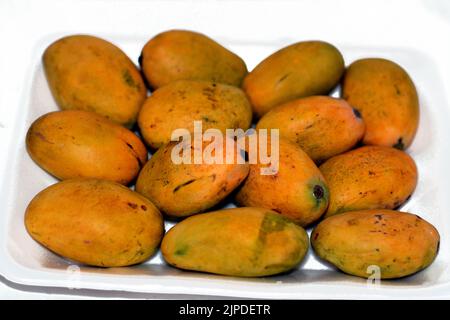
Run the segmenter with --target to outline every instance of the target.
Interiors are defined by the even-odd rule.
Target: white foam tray
[[[260,298],[450,298],[450,188],[450,124],[450,4],[445,1],[363,1],[332,1],[264,2],[249,1],[211,2],[97,1],[2,1],[0,5],[0,144],[0,274],[12,282],[33,286],[66,287],[157,293],[192,294]],[[28,203],[37,192],[56,181],[33,163],[26,152],[24,143],[26,130],[32,121],[42,114],[57,109],[46,83],[40,58],[45,47],[60,36],[75,33],[88,33],[100,36],[118,45],[136,62],[142,47],[151,36],[170,28],[184,28],[206,33],[243,57],[251,69],[263,58],[280,47],[300,40],[321,39],[334,43],[343,53],[347,63],[361,57],[376,56],[392,59],[406,68],[417,85],[421,104],[421,116],[419,132],[409,151],[417,162],[420,174],[418,188],[403,210],[418,213],[436,226],[442,237],[440,254],[430,268],[413,276],[395,281],[382,281],[380,286],[368,286],[365,280],[345,275],[320,262],[310,253],[300,268],[284,275],[258,279],[240,279],[180,271],[165,265],[159,255],[142,265],[128,268],[104,269],[84,267],[75,275],[68,262],[43,249],[27,235],[23,223],[23,213]]]

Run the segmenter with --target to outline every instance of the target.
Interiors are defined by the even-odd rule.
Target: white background
[[[4,177],[8,169],[6,165],[6,151],[14,141],[14,121],[21,110],[13,103],[23,92],[24,75],[30,67],[30,52],[36,48],[36,43],[52,34],[93,33],[93,25],[96,34],[140,38],[173,28],[182,28],[200,31],[212,37],[226,41],[228,37],[243,44],[270,43],[275,39],[286,43],[310,39],[322,39],[333,43],[336,38],[343,45],[382,48],[397,47],[400,42],[402,47],[420,48],[424,51],[433,53],[438,64],[437,75],[441,79],[446,93],[450,92],[450,56],[442,57],[440,53],[450,53],[450,1],[420,1],[416,0],[402,1],[343,1],[167,1],[163,2],[149,1],[63,1],[10,1],[0,0],[0,171],[0,177]],[[0,298],[62,298],[85,297],[112,298],[183,298],[188,296],[181,296],[83,290],[55,289],[17,285],[0,276]],[[253,53],[254,60],[249,63],[250,68],[266,54]],[[157,20],[160,30],[149,30],[150,23]]]

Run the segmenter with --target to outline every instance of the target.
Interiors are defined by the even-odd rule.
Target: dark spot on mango
[[[221,187],[218,194],[225,193],[229,190],[228,189],[226,185],[225,185]]]
[[[287,224],[292,223],[290,220],[280,215],[276,214],[272,212],[267,212],[264,217],[261,223],[257,241],[256,240],[254,251],[254,255],[252,259],[256,265],[257,264],[261,255],[263,251],[264,246],[267,240],[267,235],[273,232],[283,231]]]
[[[188,246],[184,245],[182,246],[180,246],[176,251],[175,249],[174,255],[181,256],[186,255],[186,254],[188,250]]]
[[[314,236],[314,240],[317,240],[318,236],[319,238],[319,233],[316,233]]]
[[[207,123],[217,123],[217,121],[206,116],[203,116],[202,118],[202,122],[203,121]]]
[[[127,205],[133,209],[135,209],[139,206],[135,203],[128,202]]]
[[[147,207],[145,205],[141,205],[141,209],[145,211],[147,211]]]
[[[271,179],[276,180],[278,179],[278,173],[274,174],[273,174],[269,176]],[[267,164],[266,167],[269,167]]]
[[[37,131],[35,132],[34,133],[35,137],[36,136],[43,141],[50,144],[54,144],[54,143],[48,140],[41,132]]]
[[[173,189],[173,193],[174,193],[180,190],[181,188],[186,186],[196,181],[196,179],[192,179],[190,180],[189,180],[177,186]]]
[[[285,225],[290,222],[287,218],[283,217],[283,216],[271,213],[267,213],[264,217],[264,218],[261,225],[261,232],[266,234],[267,233],[275,232],[285,230],[283,229],[287,226]]]
[[[320,185],[315,185],[313,189],[313,194],[315,198],[319,200],[323,198],[325,194],[324,188]]]
[[[130,149],[134,157],[135,157],[139,167],[140,169],[143,165],[143,164],[140,158],[134,148],[131,144],[125,141],[126,146]]]
[[[279,84],[287,78],[291,73],[290,72],[286,74],[285,73],[282,77],[281,76],[277,82],[277,86]]]
[[[129,86],[133,88],[138,88],[138,85],[134,80],[129,71],[130,70],[123,70],[122,75],[122,77],[125,83]]]
[[[393,145],[393,147],[400,150],[404,150],[405,148],[405,146],[403,142],[403,138],[401,137],[400,137],[397,142],[397,143]]]

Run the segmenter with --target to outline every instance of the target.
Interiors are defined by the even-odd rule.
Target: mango
[[[307,226],[320,218],[325,211],[328,205],[328,188],[324,178],[315,164],[299,146],[288,140],[279,138],[279,149],[278,170],[272,174],[261,174],[261,169],[269,166],[259,161],[255,164],[250,163],[250,171],[247,178],[239,189],[236,195],[236,202],[242,206],[262,207],[270,209],[282,215],[291,219],[301,226]],[[271,148],[272,140],[269,139],[268,154],[271,155]]]
[[[201,121],[203,131],[210,129],[218,129],[224,133],[228,129],[240,128],[245,130],[250,127],[252,118],[251,107],[243,91],[239,88],[223,84],[204,81],[195,81],[181,80],[167,85],[155,91],[145,102],[139,115],[138,123],[142,136],[149,146],[156,149],[170,142],[172,134],[176,129],[186,129],[192,134],[194,130],[194,121]]]
[[[348,68],[342,83],[342,97],[361,113],[363,119],[366,124],[366,132],[362,142],[367,145],[376,145],[393,147],[403,150],[411,145],[418,127],[420,114],[418,96],[414,83],[406,71],[399,65],[389,60],[377,58],[356,60]]]
[[[247,68],[244,61],[238,56],[215,41],[200,33],[184,30],[171,30],[159,34],[147,42],[143,49],[139,60],[144,74],[148,82],[154,90],[175,81],[180,80],[200,80],[221,83],[236,86],[240,86],[243,79],[247,72]]]
[[[317,163],[323,162],[329,158],[349,150],[362,139],[365,131],[365,126],[358,112],[351,107],[345,100],[332,98],[327,96],[312,96],[291,101],[278,106],[272,109],[261,118],[257,124],[256,129],[280,129],[280,136],[288,139],[296,143]]]
[[[31,237],[45,247],[61,256],[83,264],[102,267],[116,267],[133,265],[144,262],[154,254],[158,247],[164,232],[162,216],[156,207],[146,198],[119,184],[110,181],[94,179],[72,179],[57,183],[45,189],[36,195],[27,207],[25,214],[25,226]]]
[[[242,153],[237,148],[226,150],[226,143],[216,149],[221,151],[223,156],[219,158],[217,162],[209,163],[208,161],[213,159],[209,157],[209,153],[201,153],[201,163],[194,163],[195,158],[193,140],[191,146],[193,152],[189,155],[190,163],[174,163],[173,154],[178,155],[177,148],[184,142],[172,142],[160,148],[151,158],[141,171],[136,184],[136,191],[140,193],[152,201],[162,212],[171,217],[184,217],[207,210],[220,202],[242,183],[249,173],[249,166],[242,157]],[[204,151],[211,143],[205,142],[201,146]],[[234,159],[232,164],[225,161],[228,156]],[[242,159],[238,164],[238,157]]]
[[[327,182],[330,194],[329,205],[325,217],[348,211],[353,211],[367,209],[394,209],[404,203],[412,194],[416,186],[418,177],[417,168],[414,161],[408,154],[394,148],[378,146],[365,146],[331,158],[321,165],[320,169]]]
[[[382,210],[367,210],[348,212],[325,219],[315,228],[311,236],[311,244],[318,256],[346,273],[364,278],[378,276],[382,279],[399,278],[413,274],[429,266],[434,260],[439,250],[440,236],[435,227],[420,217],[414,214],[389,210]]]
[[[274,53],[258,64],[245,78],[243,84],[243,89],[247,94],[253,107],[254,113],[258,118],[262,116],[275,106],[292,100],[308,96],[328,94],[338,83],[345,70],[344,61],[342,55],[334,46],[326,42],[320,41],[306,41],[296,43],[288,46]]]
[[[141,168],[147,162],[147,151],[142,141],[131,131],[95,113],[81,110],[54,111],[44,115],[34,121],[27,132],[26,141],[27,150],[32,159],[45,170],[61,180],[82,177],[104,179],[114,181],[126,185],[133,181],[137,176]]]
[[[136,120],[139,111],[146,97],[147,90],[139,71],[132,61],[119,48],[107,41],[99,38],[87,35],[72,35],[60,39],[51,44],[45,51],[43,57],[43,63],[45,72],[50,89],[59,107],[63,110],[83,110],[95,112],[115,122],[128,127],[132,127]]]
[[[288,271],[296,267],[303,259],[308,249],[308,236],[304,230],[287,219],[270,210],[259,208],[234,208],[201,214],[187,218],[170,229],[164,238],[161,245],[161,251],[166,262],[175,267],[182,269],[212,273],[231,276],[250,277],[268,276]]]

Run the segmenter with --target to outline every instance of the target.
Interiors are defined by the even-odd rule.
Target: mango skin
[[[153,255],[157,249],[164,233],[163,219],[157,208],[146,198],[119,184],[105,180],[91,179],[74,179],[60,182],[45,189],[35,196],[28,206],[25,213],[25,227],[32,238],[48,249],[66,258],[88,265],[104,267],[116,267],[132,265],[143,262]]]
[[[332,98],[327,96],[312,96],[291,101],[274,108],[263,116],[257,124],[256,129],[280,129],[280,136],[288,139],[296,143],[318,164],[331,157],[344,152],[350,149],[363,137],[365,130],[365,126],[362,120],[352,108],[345,100]]]
[[[181,80],[167,85],[157,90],[146,100],[138,116],[138,124],[144,139],[150,147],[156,149],[170,142],[172,133],[176,129],[183,128],[188,129],[193,135],[194,127],[194,121],[202,121],[203,131],[212,128],[220,129],[224,134],[226,129],[241,128],[245,130],[250,127],[252,118],[251,107],[243,91],[237,87],[204,81],[197,81]]]
[[[334,46],[326,42],[318,41],[307,41],[296,43],[286,47],[274,53],[257,65],[245,78],[243,84],[243,89],[247,94],[253,107],[254,114],[258,117],[262,116],[275,106],[295,99],[315,95],[321,95],[326,94],[337,85],[345,70],[344,61],[342,55]]]
[[[130,127],[135,123],[137,115],[147,95],[147,90],[139,71],[130,59],[117,47],[107,41],[96,37],[85,35],[74,35],[62,38],[51,44],[45,51],[43,57],[44,69],[50,89],[57,104],[63,110],[77,109],[95,112],[106,117],[115,122]]]
[[[413,192],[417,184],[418,174],[414,160],[406,153],[394,148],[378,146],[365,146],[331,158],[321,165],[320,169],[328,184],[330,195],[329,206],[325,217],[348,211],[353,211],[367,209],[394,209],[406,201]]]
[[[81,110],[69,110],[48,113],[35,120],[27,132],[26,141],[27,150],[32,159],[47,172],[62,180],[81,177],[111,180],[125,185],[130,183],[138,175],[139,171],[147,160],[147,151],[142,141],[131,131],[95,113]]]
[[[280,138],[279,143],[279,168],[278,173],[271,175],[261,175],[261,168],[268,166],[260,163],[250,164],[250,171],[247,178],[239,189],[235,199],[240,206],[262,207],[270,209],[292,220],[301,226],[307,226],[320,218],[325,211],[328,205],[328,188],[324,178],[315,164],[299,146],[285,139]],[[268,149],[270,152],[270,143]]]
[[[159,34],[147,42],[142,51],[140,62],[143,72],[148,82],[153,89],[156,89],[177,80],[202,80],[227,84],[235,86],[240,86],[244,77],[247,73],[247,68],[245,62],[238,56],[205,35],[196,32],[181,30],[171,30]]]
[[[439,233],[431,224],[414,214],[389,210],[365,210],[345,213],[325,219],[314,230],[311,236],[311,243],[316,254],[321,258],[331,263],[341,270],[349,274],[366,278],[373,274],[368,267],[374,265],[379,267],[382,279],[398,278],[410,275],[428,267],[434,260],[438,252],[440,240]]]
[[[348,68],[343,79],[342,88],[342,97],[361,113],[367,127],[363,140],[364,144],[371,145],[392,146],[404,151],[412,143],[418,127],[420,114],[418,96],[413,82],[405,70],[394,62],[388,60],[375,58],[356,60]]]
[[[257,277],[273,275],[290,270],[297,266],[303,259],[308,250],[308,237],[304,229],[298,226],[274,212],[263,208],[234,208],[197,215],[187,218],[170,229],[162,241],[161,248],[164,259],[171,265],[178,268],[231,276],[250,277]]]
[[[223,164],[206,164],[203,157],[203,164],[194,164],[193,157],[191,158],[192,164],[174,164],[171,158],[172,151],[179,142],[172,142],[160,148],[150,159],[141,171],[137,180],[136,187],[136,191],[140,193],[152,201],[162,212],[171,217],[184,217],[207,210],[217,204],[238,187],[247,176],[249,171],[249,165],[243,161],[243,164],[235,163],[230,165],[225,163],[227,152],[224,145],[223,154]],[[241,155],[234,150],[230,152],[236,160]],[[203,151],[209,145],[209,141],[203,144]]]

